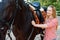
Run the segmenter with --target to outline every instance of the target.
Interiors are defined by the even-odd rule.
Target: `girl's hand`
[[[31,22],[34,27],[35,25],[35,21],[34,20]]]

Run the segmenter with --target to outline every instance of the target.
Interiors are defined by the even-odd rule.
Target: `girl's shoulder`
[[[59,19],[55,18],[51,21],[58,22],[58,20]]]
[[[52,18],[54,19],[49,19],[45,20],[45,23],[50,23],[53,22],[51,23],[57,22],[58,24],[58,22],[57,18]]]

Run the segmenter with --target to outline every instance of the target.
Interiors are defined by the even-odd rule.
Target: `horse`
[[[19,12],[19,9],[16,15],[16,19],[15,17],[14,24],[15,24],[13,30],[13,32],[16,38],[16,40],[34,40],[35,35],[39,34],[41,29],[39,28],[34,28],[31,23],[32,19],[33,21],[33,17],[32,13],[34,13],[34,11],[32,11],[31,7],[24,2],[24,0],[18,0],[18,4],[20,5],[21,10]],[[42,20],[42,17],[40,15],[40,20]],[[20,20],[19,18],[20,16]],[[42,31],[41,30],[41,32],[42,32]]]
[[[6,33],[9,28],[10,30],[11,24],[13,28],[12,29],[14,36],[15,34],[16,40],[34,40],[35,35],[39,34],[40,33],[40,29],[38,28],[34,28],[31,23],[31,22],[33,19],[33,14],[32,16],[33,11],[32,11],[30,6],[25,3],[24,0],[18,0],[18,2],[15,0],[11,0],[8,2],[8,6],[6,3],[6,6],[4,10],[4,14],[2,20],[1,21],[1,25],[4,23],[4,24],[5,25],[0,27],[3,27],[3,32],[2,30],[0,35],[3,37],[0,38],[1,40],[5,40]],[[40,21],[42,19],[41,17]],[[0,28],[0,30],[1,30],[1,29]],[[39,29],[39,30],[38,31],[38,29]]]

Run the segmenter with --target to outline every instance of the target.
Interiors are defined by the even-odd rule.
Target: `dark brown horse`
[[[16,15],[14,22],[13,32],[16,38],[16,40],[34,40],[34,37],[41,32],[42,33],[42,30],[40,28],[34,28],[31,24],[31,21],[35,19],[33,19],[33,13],[34,13],[33,9],[31,9],[29,5],[28,5],[24,2],[24,0],[18,0],[18,3],[21,8],[21,10],[19,8]],[[42,20],[42,17],[41,17],[42,15],[40,17],[40,20]],[[38,22],[36,21],[36,23],[39,23],[39,21]],[[38,21],[38,18],[37,18]],[[42,22],[42,23],[44,23]],[[40,21],[41,22],[41,21]],[[41,30],[41,31],[40,31]]]
[[[8,5],[6,4],[5,9],[4,9],[4,14],[2,19],[3,21],[1,22],[1,26],[4,23],[4,26],[3,27],[4,29],[2,30],[0,29],[1,30],[1,34],[0,34],[1,36],[0,36],[0,40],[5,40],[6,33],[8,29],[10,29],[11,26],[11,23],[10,22],[13,22],[12,26],[13,25],[13,28],[12,30],[16,38],[16,40],[34,40],[34,38],[38,34],[43,31],[40,31],[40,28],[35,28],[31,25],[31,21],[35,19],[33,18],[33,13],[34,13],[33,9],[31,9],[31,7],[27,4],[24,2],[24,0],[18,0],[18,2],[16,0],[9,0]],[[39,19],[37,18],[37,20]],[[42,20],[42,18],[40,18]],[[16,15],[14,16],[14,15]],[[14,17],[12,18],[12,17]],[[11,21],[11,20],[13,20]],[[39,21],[38,22],[39,23]],[[14,22],[13,21],[14,21]],[[37,23],[37,22],[36,23]],[[2,27],[2,26],[1,27]]]

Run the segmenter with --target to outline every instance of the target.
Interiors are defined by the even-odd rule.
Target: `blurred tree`
[[[32,2],[36,1],[40,2],[41,6],[45,6],[54,5],[58,11],[59,9],[60,11],[60,0],[29,0]]]

